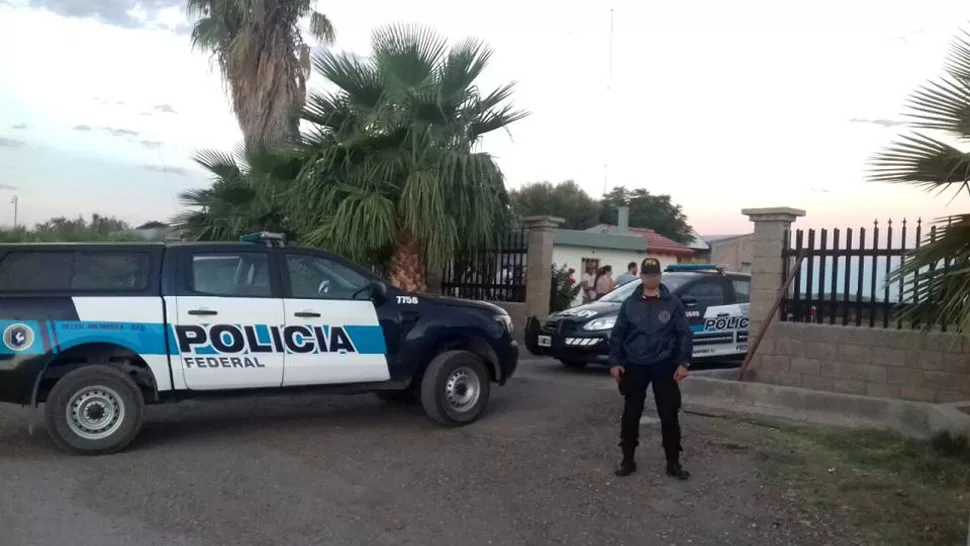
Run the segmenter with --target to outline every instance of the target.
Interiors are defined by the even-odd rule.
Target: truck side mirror
[[[383,305],[388,300],[388,292],[387,285],[381,281],[371,281],[368,286],[369,292],[369,297],[373,303],[377,306]]]

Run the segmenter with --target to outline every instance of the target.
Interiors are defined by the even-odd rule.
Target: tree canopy
[[[104,216],[97,214],[92,214],[89,220],[79,216],[73,219],[61,216],[52,218],[48,220],[37,224],[33,228],[21,227],[0,230],[0,242],[9,243],[32,242],[103,242],[139,240],[137,236],[130,232],[130,227],[127,223],[112,216]]]
[[[308,127],[294,150],[248,148],[233,155],[211,152],[201,153],[197,160],[213,174],[213,187],[184,193],[183,199],[191,208],[177,219],[193,238],[231,238],[270,222],[290,231],[304,244],[322,247],[367,265],[389,265],[390,282],[409,291],[424,291],[427,267],[440,267],[460,249],[492,241],[510,223],[509,202],[502,174],[491,155],[477,150],[483,135],[506,127],[528,114],[509,105],[515,84],[506,84],[489,91],[480,88],[477,81],[493,54],[482,42],[471,39],[452,45],[432,30],[420,26],[394,24],[374,30],[370,56],[324,51],[312,58],[314,71],[332,84],[331,90],[316,92],[308,98],[302,116]]]
[[[657,233],[685,245],[693,239],[692,230],[680,205],[674,204],[669,195],[654,195],[644,189],[628,189],[622,186],[615,187],[599,200],[594,200],[575,181],[567,180],[554,185],[549,182],[530,183],[509,193],[513,212],[520,217],[536,215],[550,215],[565,218],[562,228],[583,230],[601,223],[616,225],[617,221],[617,207],[623,205],[630,206],[629,227],[654,229]]]

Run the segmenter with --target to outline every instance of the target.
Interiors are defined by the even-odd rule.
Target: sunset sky
[[[514,102],[534,114],[482,143],[498,160],[511,189],[532,181],[574,179],[595,197],[607,186],[624,185],[672,195],[701,234],[742,233],[751,229],[740,208],[762,206],[792,206],[808,210],[800,225],[833,227],[871,223],[873,217],[931,217],[967,209],[966,196],[951,203],[910,188],[864,182],[865,160],[897,132],[903,100],[914,87],[939,73],[950,37],[970,18],[970,4],[958,0],[817,2],[755,0],[615,1],[612,86],[608,89],[610,4],[496,0],[484,8],[440,0],[319,3],[337,28],[337,48],[367,52],[371,28],[395,21],[422,22],[457,40],[470,35],[485,39],[496,52],[481,85],[487,89],[511,80],[519,82]],[[209,183],[190,157],[201,148],[233,149],[241,138],[219,78],[208,57],[190,49],[180,0],[0,0],[0,225],[13,223],[8,194],[19,196],[19,221],[30,224],[57,215],[108,213],[134,223],[169,219],[178,209],[177,192]]]

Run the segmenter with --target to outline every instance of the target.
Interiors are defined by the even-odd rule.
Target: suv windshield
[[[596,301],[621,302],[629,297],[641,284],[641,280],[638,278],[613,290]],[[689,275],[674,273],[667,273],[662,275],[662,283],[672,292],[682,285],[690,279]]]

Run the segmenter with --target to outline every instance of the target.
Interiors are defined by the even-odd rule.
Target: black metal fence
[[[525,230],[514,230],[502,236],[494,248],[469,251],[456,256],[442,271],[441,293],[444,295],[469,299],[512,302],[524,302],[526,290],[526,268],[527,238]]]
[[[803,260],[790,289],[782,301],[780,320],[794,322],[807,322],[889,328],[914,328],[919,325],[906,323],[897,318],[898,312],[915,302],[903,300],[909,297],[908,279],[898,278],[889,281],[908,254],[918,247],[923,239],[935,240],[937,227],[931,226],[928,233],[924,235],[921,218],[917,220],[914,230],[905,219],[896,226],[890,219],[881,230],[877,219],[869,232],[863,227],[855,231],[851,228],[845,229],[796,230],[793,235],[787,231],[784,238],[782,283],[786,281],[797,259]]]

